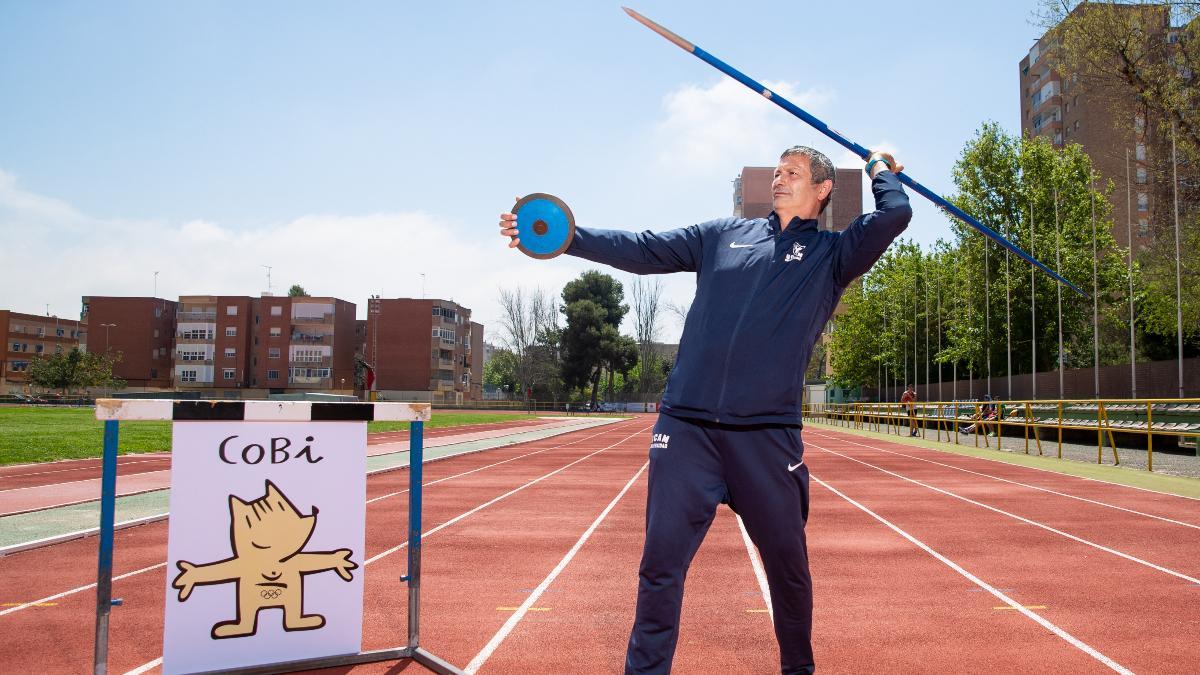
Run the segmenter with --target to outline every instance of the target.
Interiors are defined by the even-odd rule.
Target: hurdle
[[[95,417],[104,422],[94,654],[93,672],[97,675],[107,674],[108,667],[109,623],[112,607],[122,602],[112,598],[114,531],[119,425],[121,421],[145,420],[237,422],[362,422],[365,439],[365,423],[372,421],[410,421],[410,439],[407,573],[399,579],[407,584],[407,645],[362,652],[360,642],[357,652],[287,661],[280,661],[207,671],[213,673],[273,673],[409,659],[435,673],[459,675],[464,671],[419,646],[419,628],[421,575],[423,426],[431,417],[431,405],[426,403],[333,403],[298,401],[238,401],[97,399]],[[359,565],[360,575],[366,571]]]

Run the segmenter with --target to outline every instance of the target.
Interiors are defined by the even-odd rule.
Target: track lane
[[[1190,584],[1200,585],[1200,530],[1159,519],[1150,519],[1136,512],[1108,509],[1094,502],[1076,501],[1065,509],[1068,498],[1057,494],[1017,487],[913,459],[854,445],[836,450],[812,443],[812,448],[838,454],[876,470],[895,473],[897,478],[915,481],[932,491],[944,490],[945,494],[962,500],[962,508],[979,508],[997,511],[1004,515],[1055,531],[1059,535],[1091,546],[1110,555],[1154,568]]]
[[[972,572],[1026,606],[1040,607],[1038,614],[1134,671],[1183,672],[1194,663],[1194,649],[1176,638],[1177,630],[1200,630],[1200,619],[1194,611],[1195,586],[1147,567],[1101,553],[1079,543],[991,511],[975,507],[844,458],[818,451],[807,454],[814,472],[835,485],[846,485],[846,494],[959,563]]]
[[[114,610],[111,659],[114,671],[144,664],[161,652],[161,616],[166,573],[161,561],[165,555],[166,527],[164,522],[118,532],[116,574],[143,571],[138,576],[115,582],[115,596],[131,599],[125,606]],[[23,641],[34,642],[21,654],[40,660],[39,653],[49,650],[67,659],[64,663],[82,663],[90,660],[94,594],[95,538],[91,538],[90,545],[70,556],[59,555],[61,546],[82,546],[85,540],[16,554],[0,560],[4,581],[20,588],[24,580],[48,579],[58,589],[65,588],[59,575],[35,573],[47,562],[58,558],[75,561],[66,568],[87,579],[83,591],[74,593],[48,608],[31,608],[25,612],[29,620],[41,625],[48,620],[67,627],[59,631],[38,631],[24,634]],[[379,507],[368,507],[368,552],[404,537],[404,516],[406,505],[404,496],[391,505],[386,501]],[[460,469],[485,464],[488,459],[507,454],[517,455],[524,446],[526,453],[531,444],[498,449],[496,453],[477,453],[431,463],[426,467],[427,485]],[[568,446],[598,435],[585,430],[568,435],[575,438],[542,439],[538,445],[557,439],[557,445]],[[389,478],[398,487],[401,481],[407,482],[406,471],[375,474],[368,481],[368,485],[379,481],[377,477]],[[23,620],[5,628],[13,628],[19,631]],[[127,640],[132,635],[143,636],[135,640]],[[575,455],[562,458],[564,463]],[[30,612],[39,611],[36,619]],[[0,620],[13,620],[11,615]],[[27,573],[15,575],[9,571]]]

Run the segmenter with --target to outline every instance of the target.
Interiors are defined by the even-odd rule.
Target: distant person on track
[[[902,168],[889,153],[871,152],[865,168],[871,180],[877,210],[857,217],[843,232],[820,231],[817,219],[831,199],[835,175],[831,160],[812,148],[796,146],[782,153],[772,182],[773,212],[765,219],[723,218],[675,230],[639,233],[578,227],[566,253],[637,274],[696,272],[697,291],[685,324],[676,363],[669,378],[650,447],[645,545],[640,568],[637,607],[626,658],[625,673],[669,673],[675,651],[686,572],[721,503],[727,503],[742,519],[761,556],[769,582],[775,632],[780,648],[781,671],[785,674],[815,672],[811,641],[812,595],[805,530],[809,507],[809,480],[801,436],[804,375],[815,342],[846,287],[870,268],[907,225],[913,211],[896,175]],[[500,234],[518,244],[515,214],[500,214]]]
[[[915,403],[917,399],[913,384],[908,384],[900,399],[901,403],[906,405],[909,420],[910,436],[914,437],[919,436]]]

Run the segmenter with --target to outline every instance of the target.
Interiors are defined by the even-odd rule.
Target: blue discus
[[[552,195],[541,193],[534,193],[521,198],[511,210],[517,217],[517,229],[520,242],[517,248],[530,257],[541,259],[554,258],[566,251],[574,236],[575,226],[572,212],[562,200]]]

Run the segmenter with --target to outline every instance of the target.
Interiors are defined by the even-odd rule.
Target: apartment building
[[[139,297],[83,296],[82,301],[81,319],[95,328],[96,336],[91,345],[93,352],[116,354],[119,358],[113,369],[114,375],[126,382],[126,391],[166,390],[172,388],[172,370],[175,347],[175,322],[178,302],[159,298]]]
[[[1079,144],[1092,160],[1098,175],[1097,188],[1112,180],[1115,188],[1110,196],[1115,240],[1122,246],[1128,246],[1131,230],[1135,245],[1146,245],[1156,213],[1169,213],[1171,204],[1155,204],[1166,191],[1156,184],[1171,180],[1156,176],[1155,166],[1169,158],[1170,140],[1157,137],[1157,119],[1148,119],[1131,95],[1124,91],[1091,91],[1075,78],[1063,78],[1052,66],[1055,49],[1054,37],[1044,34],[1019,62],[1021,121],[1022,135],[1047,138],[1057,149],[1073,143]],[[1169,9],[1164,5],[1139,5],[1105,5],[1141,14],[1141,24],[1151,38],[1169,44],[1178,37],[1179,30],[1171,27]],[[1076,7],[1075,12],[1089,11],[1085,2]]]
[[[282,297],[264,296],[254,301],[254,318],[250,386],[270,389],[272,393],[308,390],[335,391],[349,394],[355,389],[354,370],[355,353],[362,348],[362,336],[356,320],[356,304],[330,297]]]
[[[366,341],[367,360],[375,367],[376,389],[384,398],[395,400],[416,400],[436,403],[457,404],[482,398],[483,325],[470,321],[470,310],[449,300],[400,298],[388,299],[374,297],[369,300]]]
[[[332,297],[277,297],[265,295],[260,298],[241,296],[181,296],[179,300],[174,367],[174,386],[182,390],[225,389],[252,389],[259,393],[283,393],[299,391],[352,391],[354,387],[354,352],[362,337],[356,338],[355,304]]]
[[[85,347],[87,338],[87,324],[81,321],[14,312],[9,310],[0,310],[0,333],[6,336],[4,348],[0,353],[0,393],[26,393],[28,389],[28,369],[31,361],[38,356],[63,353],[75,347]]]
[[[241,296],[224,296],[190,295],[179,297],[175,335],[176,344],[174,356],[173,386],[179,390],[190,390],[220,388],[237,389],[251,386],[251,374],[249,368],[255,298]]]
[[[862,213],[862,194],[864,173],[858,169],[835,168],[835,181],[830,203],[818,218],[818,228],[828,231],[841,231],[856,217]],[[734,180],[733,202],[734,206],[733,213],[735,217],[751,218],[766,218],[772,210],[772,184],[775,167],[744,167],[742,171]]]

